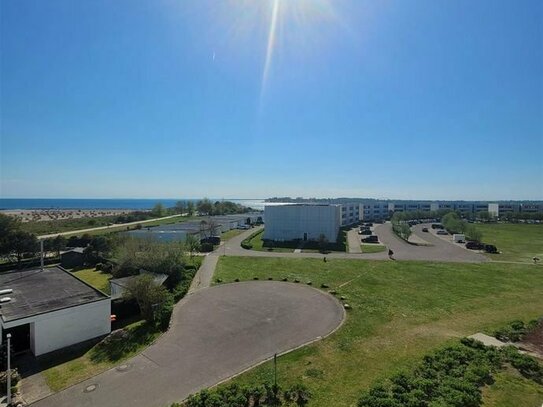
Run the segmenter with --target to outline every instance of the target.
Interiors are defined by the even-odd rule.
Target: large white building
[[[313,204],[295,204],[291,205],[265,206],[265,224],[264,239],[279,241],[289,241],[296,240],[311,241],[309,240],[317,241],[322,234],[329,242],[336,242],[341,224],[341,205]]]
[[[80,280],[59,266],[42,269],[35,269],[0,273],[0,329],[0,339],[5,342],[7,333],[11,333],[13,346],[16,352],[30,350],[37,356],[81,342],[108,334],[111,329],[111,304],[110,297]]]

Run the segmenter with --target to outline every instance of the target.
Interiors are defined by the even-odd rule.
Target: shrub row
[[[194,395],[191,395],[184,404],[174,403],[170,407],[228,407],[251,406],[267,407],[306,406],[311,398],[311,394],[306,387],[300,384],[295,385],[284,391],[278,386],[267,384],[259,386],[241,386],[233,384],[228,386],[210,390],[204,390]]]
[[[517,320],[512,322],[508,325],[494,332],[494,336],[498,339],[505,342],[517,342],[523,339],[523,337],[534,329],[539,325],[539,320],[533,320],[526,324],[523,321]]]

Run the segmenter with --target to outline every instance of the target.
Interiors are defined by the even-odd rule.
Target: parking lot
[[[375,234],[377,234],[381,242],[394,252],[394,258],[398,260],[417,260],[434,261],[457,262],[481,262],[490,261],[487,257],[479,253],[466,249],[460,245],[453,243],[451,238],[445,239],[435,235],[429,224],[421,224],[411,227],[414,234],[431,245],[427,246],[419,246],[408,243],[394,234],[390,223],[380,224],[375,226]],[[430,232],[422,232],[422,227],[428,227]]]

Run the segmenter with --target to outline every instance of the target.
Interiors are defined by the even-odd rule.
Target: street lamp
[[[11,348],[10,350],[11,344],[11,335],[9,332],[6,337],[7,337],[7,397],[6,401],[8,406],[12,405],[11,404],[11,364],[10,360],[11,356]]]

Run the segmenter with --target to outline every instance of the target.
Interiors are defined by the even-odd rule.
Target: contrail
[[[268,39],[265,63],[262,80],[261,91],[261,98],[264,91],[268,78],[275,42],[275,35],[278,17],[279,6],[280,0],[274,0],[269,32]]]

